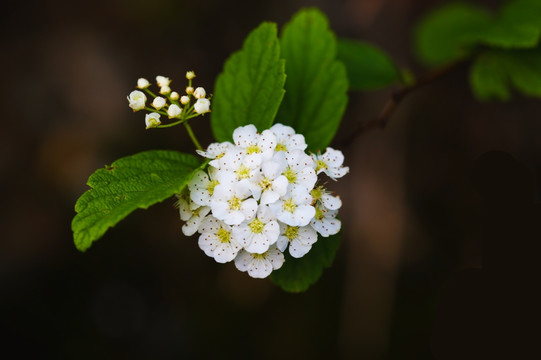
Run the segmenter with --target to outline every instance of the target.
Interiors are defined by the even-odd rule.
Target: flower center
[[[282,175],[284,175],[287,179],[289,183],[293,183],[296,181],[297,175],[291,168],[292,167],[288,167],[284,172]]]
[[[210,181],[207,187],[207,189],[211,197],[213,195],[214,189],[219,183],[217,180],[214,180]]]
[[[254,259],[265,259],[265,257],[267,253],[266,252],[262,254],[259,254],[255,253],[251,254]]]
[[[297,206],[293,199],[288,199],[283,202],[283,210],[287,211],[293,214]]]
[[[272,185],[272,180],[266,177],[265,177],[259,182],[259,186],[264,190],[270,188]]]
[[[229,243],[230,241],[230,232],[229,232],[223,228],[221,228],[217,231],[216,235],[221,242],[224,243]]]
[[[249,178],[250,174],[250,169],[246,166],[242,164],[238,168],[235,172],[239,180],[241,179],[245,179]]]
[[[316,163],[316,173],[320,170],[324,169],[328,169],[328,167],[326,163],[322,160],[317,160]]]
[[[282,151],[287,152],[287,148],[286,145],[282,144],[283,143],[278,143],[276,146],[275,151]]]
[[[288,226],[287,225],[284,235],[291,241],[298,237],[298,227]]]
[[[260,220],[256,218],[249,224],[249,227],[252,232],[257,234],[262,232],[264,228],[265,224]]]
[[[240,210],[241,208],[241,203],[242,205],[241,199],[235,196],[233,196],[229,201],[228,199],[228,203],[231,210]]]
[[[324,193],[323,187],[319,186],[319,187],[314,188],[311,192],[312,197],[314,201],[321,199],[321,198]]]
[[[247,154],[260,153],[261,153],[261,149],[256,145],[249,145],[246,150]]]

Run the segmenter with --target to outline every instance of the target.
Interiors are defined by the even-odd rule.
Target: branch
[[[430,71],[420,76],[413,84],[405,86],[394,91],[393,92],[381,111],[379,116],[361,125],[344,139],[341,144],[346,146],[352,143],[360,135],[368,131],[376,128],[383,129],[386,127],[396,109],[408,94],[440,78],[457,69],[469,59],[460,59]]]

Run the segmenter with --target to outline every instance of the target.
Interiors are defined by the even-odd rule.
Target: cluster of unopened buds
[[[349,172],[349,167],[343,167],[344,156],[341,151],[329,148],[322,154],[307,154],[304,136],[296,133],[292,127],[276,124],[259,134],[254,124],[237,128],[233,134],[233,142],[212,143],[205,151],[199,149],[197,153],[210,160],[206,171],[199,171],[182,194],[178,195],[181,220],[187,221],[182,228],[184,234],[189,236],[199,232],[198,244],[205,253],[220,263],[234,261],[235,266],[255,278],[266,278],[274,270],[279,269],[285,261],[284,252],[288,251],[293,258],[300,258],[307,254],[318,239],[318,234],[324,238],[339,232],[342,223],[336,217],[342,204],[340,198],[331,194],[317,178],[322,172],[334,181]]]
[[[187,71],[186,76],[189,85],[185,88],[185,94],[181,96],[178,92],[172,91],[170,87],[171,81],[169,78],[162,76],[156,76],[156,82],[159,88],[159,95],[154,94],[149,88],[151,83],[146,79],[142,78],[138,79],[137,84],[138,89],[131,92],[128,97],[129,105],[134,111],[146,110],[151,112],[145,116],[146,129],[161,127],[167,127],[178,124],[205,113],[210,112],[210,98],[207,97],[205,89],[202,87],[193,88],[192,81],[195,77],[194,71]],[[161,115],[167,116],[173,123],[162,125]],[[149,106],[147,106],[147,94],[153,99]]]

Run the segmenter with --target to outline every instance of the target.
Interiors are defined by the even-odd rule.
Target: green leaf
[[[233,132],[237,127],[246,125],[253,124],[261,131],[270,127],[273,122],[284,95],[285,71],[284,61],[280,57],[280,50],[277,32],[276,23],[264,23],[249,34],[241,50],[233,54],[225,63],[224,70],[217,79],[215,86],[211,124],[215,138],[219,141],[231,141]]]
[[[501,8],[499,15],[495,18],[493,23],[488,27],[481,38],[482,43],[491,46],[505,48],[533,48],[538,44],[541,34],[541,1],[537,0],[515,0],[508,3]]]
[[[326,238],[319,236],[317,241],[309,252],[301,258],[292,258],[288,251],[284,253],[286,260],[281,268],[271,273],[271,280],[276,284],[282,287],[283,290],[290,292],[302,292],[306,290],[320,278],[324,269],[331,266],[335,257],[337,251],[340,245],[340,235],[338,234]]]
[[[457,60],[470,54],[474,46],[492,22],[492,16],[485,9],[471,4],[459,3],[452,3],[443,6],[433,11],[421,20],[414,32],[414,44],[417,57],[425,64],[431,66],[439,65],[450,61]]]
[[[376,89],[392,85],[400,80],[399,71],[389,56],[384,52],[371,44],[347,39],[340,39],[338,42],[338,59],[342,61],[346,68],[349,81],[350,89],[362,91]]]
[[[488,100],[492,99],[507,100],[510,98],[510,88],[512,87],[528,96],[541,97],[541,49],[534,49],[532,50],[498,51],[496,50],[488,51],[478,56],[471,68],[470,81],[473,90],[476,96],[481,100]]]
[[[92,188],[84,193],[78,200],[75,206],[76,214],[72,222],[75,246],[81,251],[85,251],[110,228],[138,208],[145,209],[154,204],[162,201],[181,191],[191,179],[195,171],[202,166],[201,162],[194,156],[172,151],[154,150],[140,153],[117,160],[112,165],[96,171],[89,178],[87,184]]]
[[[344,65],[336,59],[336,40],[325,16],[319,11],[315,9],[307,9],[299,12],[284,28],[281,35],[281,46],[282,56],[286,61],[286,71],[288,75],[285,87],[286,94],[278,113],[277,121],[293,127],[297,132],[304,135],[309,149],[313,151],[324,150],[332,140],[338,128],[347,104],[347,95],[348,83],[346,71]]]

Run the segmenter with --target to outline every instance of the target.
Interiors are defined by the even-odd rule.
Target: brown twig
[[[407,95],[423,86],[432,82],[440,78],[453,71],[465,63],[467,59],[462,59],[447,64],[443,66],[430,71],[418,77],[414,83],[403,87],[393,91],[390,97],[384,106],[379,116],[361,125],[341,142],[341,145],[347,146],[352,143],[360,135],[368,131],[376,128],[383,129],[386,127],[394,112]]]

